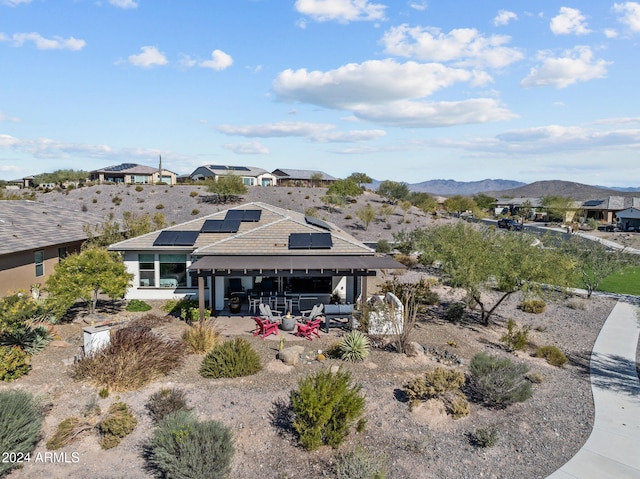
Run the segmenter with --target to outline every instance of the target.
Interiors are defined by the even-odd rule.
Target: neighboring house
[[[496,198],[495,214],[498,215],[502,214],[507,215],[521,215],[524,209],[528,209],[531,215],[526,219],[537,221],[548,221],[548,211],[547,207],[543,205],[543,198],[535,197],[521,197],[517,198]],[[581,208],[581,202],[572,202],[564,211],[564,223],[573,223],[576,214]]]
[[[606,198],[589,200],[582,203],[581,208],[586,219],[592,218],[603,223],[614,223],[616,220],[617,213],[630,208],[640,208],[640,198],[636,197],[616,196],[610,196]]]
[[[617,211],[616,215],[618,222],[622,228],[623,231],[640,231],[640,208],[636,207],[632,207],[618,212]]]
[[[277,180],[276,176],[261,168],[246,166],[216,165],[205,165],[197,168],[191,173],[190,178],[194,181],[200,181],[212,178],[217,181],[218,178],[232,175],[241,176],[244,186],[275,186]]]
[[[17,186],[20,188],[28,188],[32,186],[33,186],[34,178],[33,176],[29,176],[19,179],[11,180],[7,181],[7,184],[13,186]]]
[[[82,244],[87,238],[84,226],[94,227],[103,221],[100,216],[33,201],[21,200],[0,201],[0,297],[20,289],[28,290],[34,285],[44,283],[60,259],[71,253],[79,251]]]
[[[279,185],[286,186],[328,186],[338,180],[336,178],[321,171],[293,169],[277,169],[272,172],[277,178]]]
[[[122,252],[128,271],[134,275],[133,285],[126,294],[127,299],[166,299],[196,295],[217,311],[223,310],[230,292],[241,291],[259,296],[278,292],[305,293],[319,297],[337,294],[346,301],[354,303],[359,296],[366,297],[367,278],[382,269],[405,269],[402,265],[389,257],[376,255],[375,251],[334,225],[299,213],[258,202],[254,202],[219,212],[168,228],[110,245],[109,250]]]
[[[176,173],[165,169],[129,163],[123,163],[123,164],[106,167],[98,170],[90,171],[88,180],[103,183],[141,184],[154,184],[159,182],[163,182],[169,185],[176,185]]]

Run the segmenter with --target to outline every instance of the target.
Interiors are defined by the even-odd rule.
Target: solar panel
[[[199,234],[199,231],[162,231],[153,244],[153,246],[193,246]]]
[[[224,220],[236,220],[241,221],[244,215],[244,210],[228,210]]]
[[[306,223],[325,229],[331,231],[332,229],[330,225],[324,221],[314,217],[310,216],[305,216],[305,219]]]
[[[103,170],[106,171],[120,171],[132,168],[138,165],[130,163],[124,163],[122,164],[108,167]]]
[[[236,233],[238,230],[240,226],[240,221],[238,220],[231,220],[225,219],[222,223],[220,229],[220,233]]]
[[[246,167],[242,166],[228,166],[229,171],[230,170],[237,171],[250,171],[250,169]]]
[[[583,206],[588,206],[586,207],[592,206],[596,206],[600,205],[605,201],[603,200],[590,200],[583,203]]]
[[[242,221],[245,222],[259,222],[261,217],[262,210],[245,210]]]
[[[310,234],[306,233],[290,233],[289,238],[288,249],[310,249],[311,245],[311,239]]]
[[[311,233],[311,249],[329,249],[333,246],[331,234],[329,233]]]

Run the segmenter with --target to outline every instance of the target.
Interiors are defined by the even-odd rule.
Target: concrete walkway
[[[636,351],[640,330],[640,311],[638,299],[633,299],[620,299],[607,319],[595,343],[590,360],[590,377],[594,399],[595,413],[594,427],[590,436],[584,445],[572,459],[548,478],[552,479],[602,479],[606,478],[625,479],[640,479],[640,383],[636,369]]]

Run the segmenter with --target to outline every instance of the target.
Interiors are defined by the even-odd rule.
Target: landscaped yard
[[[614,293],[640,296],[640,267],[628,267],[618,273],[615,273],[605,278],[600,285],[599,290]]]

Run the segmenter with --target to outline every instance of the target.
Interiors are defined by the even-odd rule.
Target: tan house
[[[161,167],[158,168],[130,163],[123,163],[123,164],[111,166],[89,172],[89,180],[100,183],[133,184],[139,185],[150,184],[154,184],[161,182],[170,185],[176,185],[176,173]]]
[[[211,179],[216,181],[220,178],[232,175],[239,176],[242,180],[243,184],[248,187],[253,186],[275,186],[277,181],[276,176],[261,168],[249,166],[219,165],[210,164],[201,166],[195,169],[189,176],[192,181],[201,181]]]
[[[616,222],[617,213],[630,208],[640,208],[640,198],[636,197],[622,196],[609,196],[605,198],[589,200],[582,203],[582,210],[586,219],[592,218],[599,222],[608,223],[612,223]]]
[[[88,238],[84,230],[85,226],[93,227],[103,222],[102,218],[96,215],[72,210],[38,202],[23,200],[0,201],[0,297],[19,290],[30,290],[33,286],[42,285],[53,271],[56,264],[68,254],[79,251],[82,243]]]
[[[286,186],[322,186],[326,187],[337,181],[338,179],[324,172],[315,170],[289,169],[277,169],[272,172],[277,178],[279,185]]]

